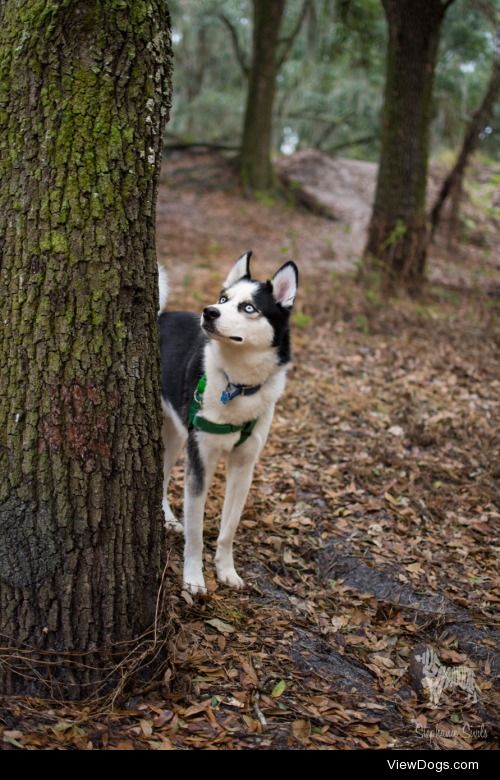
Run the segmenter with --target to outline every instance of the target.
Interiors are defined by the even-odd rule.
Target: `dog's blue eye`
[[[254,306],[250,304],[246,304],[244,307],[244,311],[247,313],[252,313],[256,311],[256,310]]]
[[[219,304],[224,304],[229,299],[225,296],[221,296],[218,301]]]

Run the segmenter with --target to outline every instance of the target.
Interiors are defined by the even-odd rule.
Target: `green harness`
[[[203,396],[206,386],[206,376],[202,375],[197,385],[189,410],[188,421],[190,429],[195,428],[202,431],[215,434],[241,433],[239,440],[235,445],[235,448],[243,444],[250,436],[257,422],[257,418],[246,422],[241,425],[225,424],[213,423],[198,414],[202,404]]]

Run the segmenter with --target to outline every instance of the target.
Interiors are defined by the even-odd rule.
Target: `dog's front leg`
[[[235,588],[244,588],[244,582],[235,571],[233,553],[233,544],[235,535],[251,484],[256,457],[255,453],[251,453],[245,457],[236,451],[229,454],[227,461],[227,482],[220,529],[217,545],[215,561],[219,581]]]
[[[220,529],[215,558],[218,580],[235,588],[244,588],[244,582],[235,571],[233,552],[233,545],[236,532],[252,481],[254,468],[266,441],[272,420],[274,409],[274,403],[259,420],[258,424],[251,436],[241,447],[233,449],[227,456],[227,481]]]
[[[185,484],[184,507],[184,531],[185,535],[183,587],[193,595],[206,593],[206,587],[203,572],[203,525],[204,511],[207,494],[213,475],[216,463],[215,457],[207,457],[206,448],[201,447],[196,434],[192,432],[188,438],[187,470]]]

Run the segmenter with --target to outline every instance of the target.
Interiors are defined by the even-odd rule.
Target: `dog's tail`
[[[169,292],[168,276],[167,273],[166,268],[158,263],[158,273],[159,295],[159,309],[158,314],[161,314],[166,311],[166,309]]]

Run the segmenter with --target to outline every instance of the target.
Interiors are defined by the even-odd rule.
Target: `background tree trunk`
[[[384,289],[389,292],[400,286],[415,295],[420,290],[424,277],[427,240],[427,225],[425,208],[433,82],[441,23],[448,5],[438,0],[382,0],[389,27],[389,36],[380,161],[375,199],[365,251],[364,267],[381,269]]]
[[[254,13],[253,36],[253,48],[243,132],[241,156],[241,175],[243,186],[250,191],[262,191],[272,189],[274,184],[273,170],[271,163],[272,121],[276,82],[279,65],[277,53],[279,34],[285,6],[285,0],[253,0]]]
[[[82,698],[115,684],[114,665],[154,620],[162,550],[159,360],[157,325],[157,280],[154,227],[162,132],[170,104],[170,25],[165,0],[95,0],[40,3],[36,0],[5,0],[0,7],[0,256],[2,284],[0,291],[0,367],[3,383],[0,402],[0,693]]]
[[[472,155],[477,149],[481,141],[481,135],[491,120],[496,102],[500,93],[500,54],[497,54],[493,64],[488,86],[481,103],[473,115],[466,130],[462,146],[454,165],[444,180],[437,198],[431,212],[431,223],[432,235],[433,237],[438,227],[444,205],[449,198],[452,203],[452,222],[456,223],[460,199],[463,189],[463,181],[467,165]],[[496,36],[500,48],[500,32]]]

